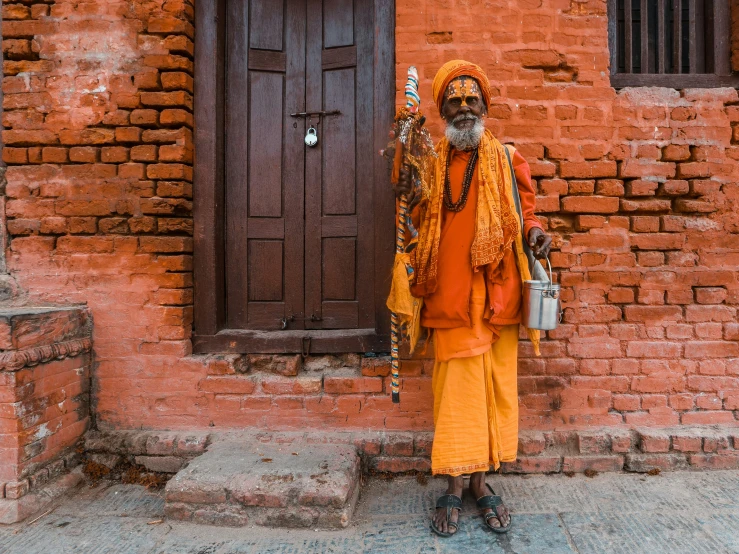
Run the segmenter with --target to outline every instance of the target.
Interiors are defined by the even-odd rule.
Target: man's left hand
[[[548,257],[552,243],[552,238],[541,229],[537,227],[534,227],[530,230],[528,240],[534,256],[538,259],[543,259]]]

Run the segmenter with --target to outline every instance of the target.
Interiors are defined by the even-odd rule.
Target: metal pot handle
[[[549,271],[549,286],[550,292],[552,289],[553,280],[552,273],[552,269],[548,256],[547,254],[546,259]]]

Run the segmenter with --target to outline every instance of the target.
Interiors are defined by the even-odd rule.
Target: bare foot
[[[485,472],[476,472],[471,475],[470,482],[470,491],[477,501],[484,496],[491,495],[490,490],[486,487]],[[505,527],[510,523],[511,519],[509,511],[504,505],[499,505],[496,510],[496,517],[492,517],[487,520],[489,526],[497,528]],[[489,508],[481,510],[483,515],[494,512]]]
[[[444,533],[451,533],[456,532],[456,528],[453,526],[449,527],[447,520],[447,508],[437,508],[433,520],[434,524],[438,530]],[[452,494],[461,498],[463,490],[463,476],[454,477],[448,476],[448,486],[446,494]],[[450,521],[454,523],[458,522],[459,513],[458,509],[453,508],[451,514]]]

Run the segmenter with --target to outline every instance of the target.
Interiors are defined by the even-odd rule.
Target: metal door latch
[[[314,117],[319,118],[325,116],[338,115],[342,114],[340,110],[333,110],[329,111],[325,111],[303,112],[299,112],[291,113],[290,116],[298,118],[299,117],[312,119],[310,118]]]

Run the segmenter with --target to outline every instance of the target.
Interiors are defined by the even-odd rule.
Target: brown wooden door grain
[[[372,132],[373,6],[371,1],[333,0],[308,0],[306,80],[306,105],[308,110],[341,111],[339,115],[325,117],[320,121],[318,146],[306,151],[306,226],[305,247],[305,313],[316,316],[308,324],[311,328],[332,329],[351,329],[374,326],[372,262],[373,211]]]
[[[367,329],[377,327],[375,251],[376,245],[376,127],[374,75],[376,0],[227,0],[226,5],[224,152],[225,192],[225,328],[237,330],[280,330],[321,329]],[[293,112],[340,110],[340,114],[309,120],[290,116]],[[303,140],[310,122],[317,128],[318,144],[311,149]]]
[[[303,311],[303,239],[304,149],[302,145],[303,130],[294,126],[290,113],[304,110],[305,70],[305,17],[303,1],[276,2],[272,0],[232,0],[227,3],[226,61],[225,166],[226,195],[225,200],[226,327],[236,329],[279,329],[281,320],[288,314]]]

